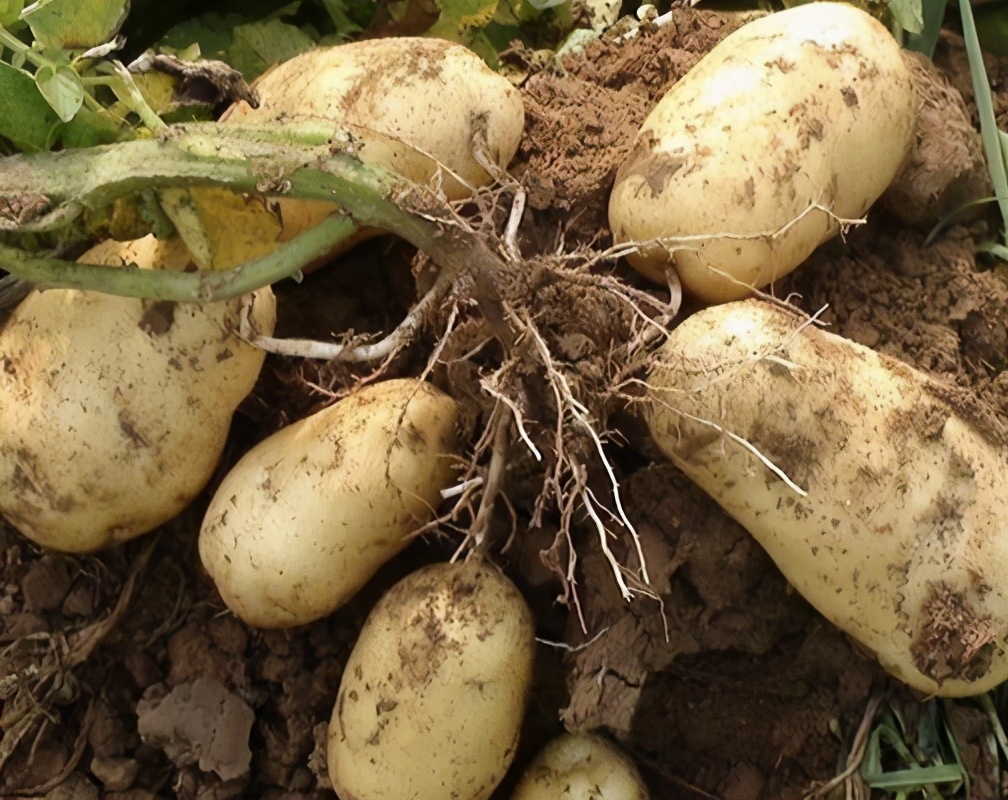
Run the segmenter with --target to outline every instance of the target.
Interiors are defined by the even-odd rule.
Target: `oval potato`
[[[411,574],[390,589],[370,613],[346,665],[328,729],[328,773],[338,796],[344,800],[488,800],[514,756],[531,679],[535,634],[531,612],[516,587],[493,566],[473,562],[431,565]]]
[[[384,563],[406,547],[409,534],[430,520],[440,500],[440,490],[452,484],[459,410],[452,399],[430,384],[414,379],[390,380],[364,388],[321,411],[276,432],[249,451],[224,478],[208,509],[198,538],[201,559],[227,606],[247,624],[270,629],[304,624],[327,615],[349,600]]]
[[[334,132],[348,131],[354,139],[346,145],[365,163],[382,167],[420,184],[440,187],[449,199],[461,199],[492,180],[474,153],[477,146],[485,148],[485,157],[503,171],[516,153],[524,126],[524,109],[520,92],[505,78],[491,71],[477,55],[461,45],[438,39],[415,37],[389,37],[309,50],[271,69],[254,84],[261,102],[255,110],[242,100],[230,108],[221,119],[224,124],[288,126],[299,121],[331,121]],[[225,208],[218,189],[191,192],[198,213],[204,220],[214,259],[203,267],[224,268],[261,254],[264,243],[247,243],[239,231],[244,227],[269,231],[254,203],[244,210]],[[282,227],[277,241],[288,241],[337,211],[333,204],[282,197],[278,202]],[[380,232],[366,228],[339,247],[340,252]],[[230,217],[223,226],[214,222],[222,212]]]
[[[841,229],[837,219],[858,219],[887,188],[907,155],[914,131],[915,100],[909,74],[896,41],[878,21],[859,9],[841,2],[818,2],[796,7],[749,22],[719,43],[664,96],[644,122],[630,157],[619,169],[609,203],[610,226],[616,242],[667,240],[667,244],[645,244],[627,259],[643,275],[664,284],[666,267],[673,264],[685,291],[711,303],[737,299],[786,275]]]
[[[524,772],[510,800],[630,800],[649,800],[649,794],[636,765],[622,750],[601,736],[588,733],[566,733],[548,743]]]
[[[977,695],[1008,679],[1008,544],[1003,532],[1008,513],[1008,453],[1003,427],[973,402],[898,361],[824,331],[777,305],[751,300],[709,308],[686,319],[659,350],[647,382],[646,419],[657,445],[689,476],[757,539],[793,586],[826,617],[872,652],[891,674],[922,692],[944,696]],[[783,476],[807,493],[803,496],[785,482]]]
[[[0,512],[23,534],[41,546],[65,552],[84,553],[114,545],[155,528],[180,513],[207,484],[219,460],[235,409],[251,390],[260,372],[265,354],[235,336],[243,309],[251,303],[250,322],[267,336],[275,324],[275,300],[268,286],[248,298],[206,305],[159,303],[92,292],[56,289],[30,294],[14,311],[0,336]],[[184,269],[192,265],[189,253],[177,238],[163,241],[149,237],[133,242],[100,244],[80,258],[84,262],[120,265],[132,262],[144,268]]]

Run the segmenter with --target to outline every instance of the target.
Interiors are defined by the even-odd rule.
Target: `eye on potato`
[[[629,757],[616,746],[601,736],[588,733],[571,734],[566,733],[549,742],[526,769],[510,800],[638,800],[649,800],[649,794],[637,767]]]
[[[487,800],[503,777],[514,755],[531,679],[535,634],[531,612],[517,588],[494,567],[472,562],[434,565],[415,571],[390,589],[370,613],[345,667],[328,731],[328,772],[338,797],[348,800]]]
[[[243,307],[251,303],[251,321],[258,330],[268,335],[275,323],[275,301],[268,287],[249,298],[207,305],[158,303],[77,290],[52,290],[30,294],[15,310],[0,334],[0,512],[24,535],[45,548],[81,554],[114,545],[155,528],[180,513],[206,485],[218,463],[235,409],[253,388],[265,356],[235,336]],[[85,262],[120,265],[132,262],[144,268],[185,269],[191,265],[190,255],[180,241],[147,239],[100,244],[80,258]]]
[[[646,244],[627,258],[631,265],[646,276],[664,284],[666,267],[674,266],[684,290],[707,302],[735,300],[788,274],[841,228],[836,218],[858,219],[890,184],[906,156],[913,136],[915,100],[908,71],[897,43],[883,25],[864,12],[840,1],[802,5],[755,20],[727,36],[664,96],[644,122],[630,157],[618,171],[609,206],[610,225],[616,242],[647,242],[668,236],[670,244]]]
[[[1008,541],[1003,532],[1008,513],[1008,451],[1004,432],[981,409],[957,398],[953,391],[902,363],[827,332],[777,305],[752,300],[711,307],[686,319],[657,353],[647,382],[645,414],[652,436],[665,454],[757,539],[793,586],[826,617],[871,651],[891,674],[922,692],[944,696],[977,695],[1008,679]],[[807,494],[803,496],[783,480],[782,474]]]
[[[235,465],[222,482],[208,508],[199,536],[199,555],[228,607],[247,624],[265,628],[285,627],[307,623],[331,613],[353,596],[382,565],[406,547],[409,534],[430,520],[440,500],[440,490],[452,484],[458,408],[451,398],[423,380],[399,379],[368,386],[313,415],[287,426],[258,444]]]

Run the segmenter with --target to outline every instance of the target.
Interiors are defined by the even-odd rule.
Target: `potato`
[[[229,124],[286,126],[299,121],[330,121],[335,131],[349,131],[362,162],[386,168],[420,184],[439,186],[450,199],[461,199],[492,180],[473,154],[477,133],[485,136],[486,157],[503,170],[516,153],[524,124],[524,109],[519,91],[506,79],[491,71],[475,53],[459,45],[439,39],[396,37],[370,40],[307,51],[285,62],[263,75],[255,85],[261,101],[257,110],[242,101],[230,108],[221,121]],[[337,209],[330,203],[285,198],[278,201],[283,227],[278,240],[285,241],[314,226]],[[194,192],[195,204],[205,222],[209,239],[214,240],[220,226],[213,224],[219,204],[214,192]],[[224,254],[230,249],[229,237],[211,243]],[[357,235],[350,245],[378,232],[369,229]],[[257,224],[254,208],[247,211],[250,225]],[[222,254],[223,266],[231,266],[235,259]]]
[[[0,511],[22,534],[44,547],[81,554],[114,545],[153,529],[180,513],[208,483],[220,457],[235,409],[254,386],[265,355],[236,337],[240,316],[249,299],[204,305],[158,303],[75,290],[35,291],[16,308],[0,336]],[[106,242],[81,256],[83,262],[113,265],[134,262],[145,268],[186,269],[192,261],[180,241],[147,238],[130,243]],[[257,291],[251,301],[251,322],[260,332],[271,334],[275,320],[275,302],[270,288]]]
[[[411,574],[390,589],[370,613],[346,665],[328,729],[328,773],[338,796],[344,800],[487,800],[502,779],[514,755],[531,678],[534,649],[534,628],[531,613],[516,587],[492,566],[473,562],[431,565]]]
[[[685,319],[659,351],[647,381],[646,419],[659,448],[759,541],[791,584],[825,616],[872,652],[891,674],[922,692],[944,696],[977,695],[1008,679],[1008,541],[1002,532],[1008,515],[1008,450],[1003,429],[982,408],[907,365],[824,331],[777,305],[747,300],[708,309]],[[803,497],[766,464],[771,463],[806,493]]]
[[[723,302],[739,298],[786,275],[804,261],[818,245],[838,234],[838,219],[860,218],[889,185],[908,152],[913,134],[915,101],[908,72],[896,41],[882,25],[866,13],[841,2],[805,4],[755,20],[726,37],[662,98],[643,124],[631,155],[618,171],[609,206],[610,225],[616,242],[646,242],[668,236],[668,243],[644,245],[627,260],[645,276],[664,284],[666,267],[673,265],[685,290],[706,302]]]
[[[648,791],[633,761],[617,747],[600,736],[586,733],[568,734],[555,738],[539,753],[523,774],[510,800],[555,800],[560,797],[566,800],[649,800]]]
[[[329,407],[274,434],[249,451],[224,478],[208,509],[199,536],[199,555],[228,607],[247,624],[268,629],[303,624],[326,616],[350,599],[380,567],[408,544],[408,535],[431,519],[442,489],[452,484],[459,410],[451,398],[424,381],[404,379],[383,382],[363,389]]]

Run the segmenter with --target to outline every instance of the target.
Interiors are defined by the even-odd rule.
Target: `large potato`
[[[617,243],[668,238],[668,243],[644,245],[627,260],[644,275],[664,284],[666,267],[673,264],[685,290],[706,301],[721,302],[739,298],[782,277],[804,261],[818,245],[837,234],[840,228],[836,218],[859,218],[889,185],[907,154],[913,134],[915,100],[907,67],[891,34],[871,16],[847,4],[830,2],[807,4],[752,21],[724,39],[666,94],[643,123],[631,155],[618,172],[609,207],[610,226]]]
[[[982,410],[956,399],[952,391],[902,363],[824,331],[778,306],[754,300],[706,309],[679,325],[659,352],[647,382],[646,419],[660,449],[762,544],[792,585],[824,615],[875,654],[882,666],[901,680],[928,694],[958,696],[979,694],[1008,679],[1008,540],[1003,533],[1008,514],[1008,451],[1003,432]],[[808,494],[802,497],[750,450],[752,446]]]
[[[417,183],[440,187],[449,199],[461,199],[492,180],[474,155],[474,148],[483,147],[488,160],[504,170],[516,153],[525,122],[520,92],[506,79],[490,70],[477,55],[461,45],[438,39],[408,37],[369,40],[307,51],[275,67],[255,83],[261,104],[255,110],[241,100],[221,118],[226,124],[275,125],[279,131],[297,121],[331,122],[334,131],[348,131],[353,137],[353,146],[364,163],[383,167]],[[214,223],[221,206],[218,190],[192,192],[217,259],[205,267],[227,267],[238,262],[232,254],[233,231],[241,226],[229,222],[230,234],[222,235],[222,226]],[[332,204],[283,198],[278,203],[282,223],[281,242],[317,224],[336,210]],[[261,225],[257,208],[244,211],[249,226]],[[354,242],[376,233],[370,229],[358,235]],[[260,254],[252,247],[248,257]]]
[[[271,334],[275,320],[275,302],[269,287],[250,298],[206,305],[157,303],[76,290],[52,290],[30,295],[15,310],[0,335],[0,512],[27,537],[43,546],[66,552],[89,552],[125,541],[168,521],[186,507],[209,481],[222,451],[234,411],[254,386],[265,355],[236,337],[242,308],[251,301],[251,321],[260,332]],[[130,243],[106,242],[81,257],[84,262],[114,265],[133,262],[145,268],[184,269],[191,265],[189,254],[178,240],[159,241],[150,237]]]
[[[601,736],[586,733],[572,734],[567,733],[558,737],[546,745],[524,772],[510,800],[645,800],[649,800],[648,791],[636,766],[630,758],[617,747]]]
[[[338,797],[349,800],[487,800],[504,775],[514,755],[530,683],[534,648],[534,628],[531,613],[516,587],[495,568],[477,562],[428,566],[406,577],[386,593],[368,617],[346,665],[329,727],[328,771]]]
[[[458,408],[451,398],[424,381],[404,379],[383,382],[366,388],[309,417],[284,428],[257,445],[240,460],[221,483],[206,514],[199,536],[199,555],[228,607],[249,625],[267,628],[302,625],[331,613],[356,593],[380,566],[408,545],[408,535],[430,520],[440,500],[440,490],[450,485],[454,477]]]

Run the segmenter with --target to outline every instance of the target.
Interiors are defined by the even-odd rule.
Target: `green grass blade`
[[[981,134],[991,179],[1000,209],[1003,223],[1002,235],[1008,237],[1008,168],[1006,168],[1006,155],[1002,145],[1001,135],[997,127],[993,109],[992,94],[984,65],[975,23],[969,0],[959,0],[959,7],[962,20],[965,44],[969,61],[973,86],[981,124]]]

